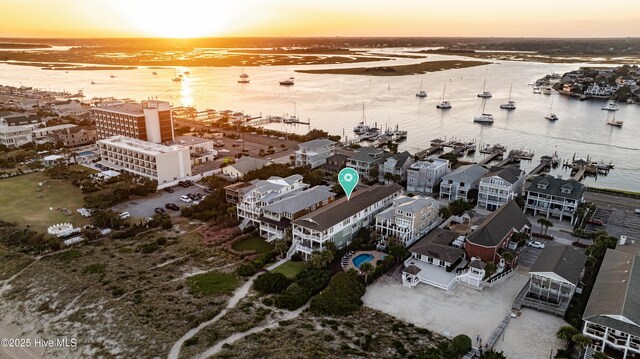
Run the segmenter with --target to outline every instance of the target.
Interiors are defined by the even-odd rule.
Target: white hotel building
[[[103,163],[107,166],[134,174],[150,178],[156,181],[160,187],[163,184],[175,181],[192,175],[189,148],[181,146],[166,146],[121,136],[114,136],[107,139],[97,140],[97,146]]]

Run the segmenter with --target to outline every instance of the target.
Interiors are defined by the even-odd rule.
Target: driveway
[[[140,218],[144,218],[155,214],[154,209],[159,207],[164,209],[166,203],[173,203],[181,207],[193,205],[193,203],[187,203],[183,202],[178,198],[182,195],[185,195],[189,193],[198,192],[204,196],[206,194],[201,186],[197,185],[185,188],[178,186],[172,187],[175,193],[169,193],[163,190],[158,191],[158,193],[152,196],[128,201],[117,205],[111,208],[116,212],[122,212],[126,211],[130,213],[131,217]],[[173,217],[179,216],[180,211],[167,210],[167,213]]]
[[[526,268],[530,269],[536,261],[543,249],[538,248],[534,248],[527,245],[521,252],[518,258],[518,265]]]

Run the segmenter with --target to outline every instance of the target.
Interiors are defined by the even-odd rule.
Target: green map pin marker
[[[359,181],[359,177],[358,172],[353,169],[354,168],[346,168],[342,169],[339,173],[338,177],[338,181],[341,186],[345,192],[348,200],[349,200],[352,193]]]

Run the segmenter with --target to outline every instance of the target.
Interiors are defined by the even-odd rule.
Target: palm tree
[[[497,269],[497,268],[496,264],[492,262],[488,262],[485,267],[485,270],[487,274],[487,278],[488,277],[495,273]]]
[[[313,269],[322,269],[324,266],[324,259],[321,252],[314,252],[309,259],[309,266]]]
[[[375,269],[373,265],[369,262],[364,262],[366,263],[362,263],[359,268],[360,272],[365,276],[365,284],[368,284],[368,275],[369,275],[373,273]]]
[[[513,253],[506,251],[501,255],[505,262],[505,263],[509,263],[510,267],[511,266],[514,259]]]
[[[274,249],[282,256],[284,256],[284,252],[285,254],[289,247],[289,246],[288,242],[284,239],[274,240]]]
[[[537,223],[541,225],[540,235],[541,234],[543,234],[543,229],[544,231],[545,236],[546,234],[545,226],[547,228],[554,225],[553,224],[553,223],[547,219],[545,218],[539,218],[537,221]]]
[[[566,325],[567,326],[563,326],[557,331],[556,336],[557,338],[566,341],[568,344],[572,339],[574,335],[580,334],[578,330],[572,326]]]
[[[575,334],[572,338],[572,340],[575,346],[579,351],[579,357],[582,357],[582,352],[587,346],[591,344],[591,339],[581,334]]]
[[[580,240],[584,234],[584,232],[585,232],[583,228],[576,228],[578,229],[574,230],[574,233],[577,237],[577,243],[580,243]]]

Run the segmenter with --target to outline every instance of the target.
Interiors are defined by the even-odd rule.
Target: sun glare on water
[[[191,0],[170,1],[146,0],[134,0],[126,1],[122,0],[111,2],[129,23],[147,35],[176,38],[183,38],[207,36],[214,36],[224,32],[234,19],[240,12],[240,1],[213,1]]]

